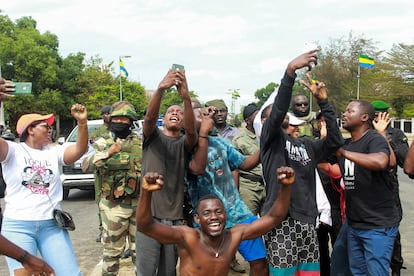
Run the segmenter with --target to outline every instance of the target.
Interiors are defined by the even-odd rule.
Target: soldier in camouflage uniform
[[[137,197],[139,192],[139,180],[141,173],[142,143],[141,139],[135,133],[131,132],[132,122],[137,119],[137,114],[134,108],[130,103],[124,101],[115,103],[111,109],[111,121],[109,129],[111,133],[111,137],[107,138],[102,137],[95,140],[93,145],[96,151],[96,153],[87,159],[88,171],[94,170],[97,178],[100,182],[101,190],[101,199],[99,203],[103,227],[102,237],[102,241],[104,248],[103,254],[102,275],[107,276],[117,275],[119,270],[119,261],[126,245],[127,235],[129,239],[129,246],[132,253],[132,260],[135,264],[136,255],[135,250],[136,218]]]

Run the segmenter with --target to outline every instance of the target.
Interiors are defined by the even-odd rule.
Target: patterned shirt
[[[208,194],[215,194],[223,201],[227,216],[226,228],[230,228],[236,224],[238,224],[253,216],[250,210],[242,200],[233,179],[232,170],[236,169],[243,163],[245,156],[240,153],[227,141],[220,137],[209,136],[208,155],[207,166],[203,175],[195,176],[187,176],[189,193],[191,197],[193,206],[196,206],[199,199]]]

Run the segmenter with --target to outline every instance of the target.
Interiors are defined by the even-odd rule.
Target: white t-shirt
[[[60,201],[62,200],[63,190],[60,179],[59,164],[63,164],[63,156],[65,148],[59,145],[55,146],[47,146],[40,150],[34,149],[28,146],[24,143],[18,143],[7,141],[9,148],[6,158],[2,163],[3,175],[6,185],[4,217],[19,220],[25,220],[34,221],[51,219],[53,216],[53,210],[55,207],[60,208]]]

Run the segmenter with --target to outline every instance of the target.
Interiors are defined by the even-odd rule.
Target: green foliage
[[[268,98],[279,86],[280,85],[273,82],[270,83],[266,85],[268,86],[261,88],[257,90],[256,91],[254,95],[258,100],[257,104],[260,108],[263,105]]]
[[[169,106],[174,105],[178,105],[183,106],[183,101],[180,94],[179,94],[177,90],[173,87],[164,92],[163,97],[160,108],[160,110],[159,114],[164,115]],[[195,91],[190,91],[189,94],[191,98],[197,98],[197,95],[193,92]]]

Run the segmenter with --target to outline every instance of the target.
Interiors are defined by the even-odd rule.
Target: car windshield
[[[76,142],[78,133],[78,129],[77,125],[74,131],[73,131],[67,139],[67,142]],[[91,133],[96,129],[102,125],[98,124],[94,124],[92,125],[88,124],[88,135],[90,136]]]

